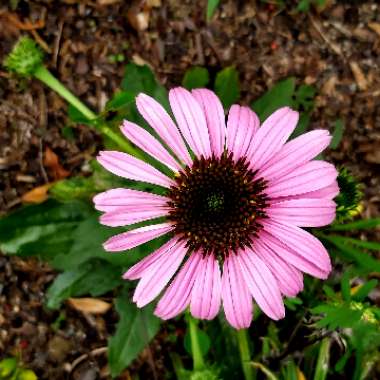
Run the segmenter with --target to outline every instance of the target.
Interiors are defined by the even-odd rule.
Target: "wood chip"
[[[354,76],[356,82],[360,90],[365,91],[368,87],[368,83],[366,78],[358,63],[354,61],[350,61],[349,64]]]
[[[368,23],[368,27],[380,36],[380,23],[372,22],[370,23]]]
[[[99,299],[95,298],[69,298],[68,301],[69,305],[76,310],[82,312],[82,313],[97,314],[103,314],[107,312],[111,307],[112,305],[111,304]]]
[[[53,184],[54,183],[50,183],[43,185],[35,188],[30,191],[29,191],[22,196],[21,199],[23,203],[41,203],[45,201],[48,197],[48,191]]]

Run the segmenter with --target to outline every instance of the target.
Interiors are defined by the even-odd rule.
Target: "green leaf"
[[[337,236],[324,236],[324,238],[330,242],[338,248],[337,253],[344,259],[350,262],[355,262],[358,267],[364,269],[368,272],[374,272],[372,271],[380,272],[380,263],[378,260],[366,253],[357,249],[351,245],[347,244],[346,240],[344,238]]]
[[[16,369],[18,364],[17,359],[12,357],[13,358],[6,358],[1,361],[0,362],[0,379],[6,379],[12,375],[12,374]]]
[[[209,336],[202,330],[198,329],[197,333],[199,342],[200,350],[203,356],[207,355],[211,345],[211,342]],[[189,331],[187,331],[185,335],[184,342],[184,346],[189,355],[192,355],[192,350],[191,339]]]
[[[38,380],[37,376],[36,375],[32,370],[28,369],[21,369],[17,376],[17,380]]]
[[[358,239],[340,236],[334,235],[330,235],[331,238],[337,238],[341,241],[346,243],[347,244],[351,244],[355,246],[371,250],[380,251],[380,243],[378,242],[360,240]]]
[[[215,91],[219,98],[220,98],[225,109],[229,108],[232,104],[238,100],[240,93],[239,75],[235,67],[231,66],[225,68],[217,73],[215,81]]]
[[[55,198],[59,200],[64,201],[75,199],[84,199],[88,198],[97,191],[95,187],[94,181],[93,177],[73,177],[68,179],[67,179],[56,182],[49,190],[49,194]]]
[[[91,260],[82,264],[77,268],[64,272],[56,277],[54,281],[50,286],[47,292],[47,306],[52,309],[57,309],[63,301],[70,297],[79,296],[88,294],[94,297],[99,296],[122,284],[121,275],[121,269],[115,266],[101,260]]]
[[[335,231],[348,231],[365,229],[369,229],[374,228],[378,226],[380,226],[380,218],[371,218],[373,219],[360,220],[355,222],[343,224],[341,225],[333,225],[329,227],[330,230]]]
[[[105,106],[106,111],[117,110],[121,108],[125,107],[135,102],[135,94],[127,91],[119,91],[121,92],[116,92],[111,99],[107,102],[106,107]]]
[[[343,121],[340,119],[338,119],[335,123],[334,130],[331,141],[330,146],[331,149],[336,149],[339,145],[342,139],[345,127]]]
[[[330,338],[326,337],[321,341],[318,357],[314,376],[314,380],[325,380],[327,377],[329,369],[330,355]]]
[[[361,301],[365,299],[372,290],[373,289],[377,286],[378,282],[376,279],[373,279],[360,286],[358,290],[353,294],[352,298],[357,301]]]
[[[341,288],[342,296],[343,300],[348,301],[350,301],[351,297],[350,275],[350,273],[349,271],[345,271],[341,279]]]
[[[108,348],[108,358],[112,377],[115,377],[120,374],[139,354],[159,330],[160,320],[153,315],[153,306],[151,305],[140,309],[134,304],[129,301],[129,295],[126,288],[116,300],[116,309],[120,316],[120,320],[117,326],[115,334],[109,341]]]
[[[207,21],[210,21],[215,12],[215,11],[218,6],[220,2],[220,0],[208,0],[207,5],[207,11],[206,15],[207,17]]]
[[[168,107],[168,103],[167,92],[165,88],[157,82],[155,77],[151,69],[147,65],[141,66],[132,63],[126,65],[123,79],[121,85],[122,90],[126,92],[132,96],[136,96],[140,93],[144,93],[149,95],[153,97],[160,103],[164,106]]]
[[[182,85],[189,90],[196,88],[201,88],[206,87],[209,82],[209,74],[207,69],[203,67],[197,67],[197,66],[191,68],[187,70],[182,81]]]
[[[96,123],[92,120],[90,120],[84,115],[76,108],[70,104],[68,106],[68,116],[71,121],[75,123],[82,124],[90,126],[94,126],[95,124]]]
[[[277,109],[285,106],[294,107],[294,98],[296,84],[295,82],[295,78],[292,77],[278,82],[274,86],[258,99],[252,103],[252,108],[258,115],[262,123],[270,114],[271,114]]]
[[[301,84],[297,89],[295,93],[295,108],[306,112],[310,112],[312,109],[314,105],[314,99],[316,91],[314,87],[309,85]]]

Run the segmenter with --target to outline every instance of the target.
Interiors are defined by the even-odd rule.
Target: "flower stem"
[[[33,73],[34,76],[56,92],[70,104],[74,107],[90,121],[96,119],[97,115],[82,102],[63,85],[58,79],[54,77],[48,69],[41,64],[37,68]],[[137,157],[142,158],[141,154],[131,145],[129,141],[123,138],[105,124],[94,123],[93,125],[100,130],[102,134],[106,136],[116,144],[124,151]]]
[[[85,105],[75,96],[57,79],[51,74],[51,72],[42,65],[41,65],[34,71],[33,75],[42,82],[55,91],[66,100],[79,111],[88,119],[91,120],[96,119],[96,114],[92,111]]]
[[[241,363],[244,375],[245,380],[255,380],[256,376],[255,370],[251,364],[251,356],[249,348],[247,330],[245,329],[241,329],[236,332],[238,343],[240,354]]]
[[[189,326],[191,342],[193,361],[193,366],[195,371],[203,370],[205,367],[205,365],[202,353],[200,348],[200,344],[199,340],[197,323],[195,319],[189,314],[188,314],[187,318]]]

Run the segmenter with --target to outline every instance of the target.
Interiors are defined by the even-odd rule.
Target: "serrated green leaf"
[[[314,87],[310,85],[301,84],[297,89],[295,93],[295,100],[294,102],[295,106],[298,110],[307,112],[311,111],[314,105],[314,99],[316,91]]]
[[[99,296],[122,284],[121,273],[121,269],[120,268],[103,261],[91,260],[80,265],[76,268],[64,272],[58,275],[47,291],[47,306],[52,309],[55,309],[59,307],[63,301],[70,297],[80,296],[89,294],[94,297]]]
[[[281,107],[287,106],[294,107],[294,97],[296,85],[295,78],[291,77],[281,81],[277,83],[263,95],[258,99],[252,103],[252,108],[258,115],[262,123],[270,114],[272,114],[276,110]]]
[[[117,377],[139,354],[159,330],[160,320],[153,315],[153,308],[152,304],[139,310],[136,305],[129,301],[130,296],[127,291],[123,291],[120,296],[116,299],[116,309],[120,317],[114,336],[109,340],[108,349],[108,359],[112,377]]]
[[[135,102],[135,94],[128,91],[119,91],[121,92],[116,92],[113,96],[107,103],[105,109],[106,111],[117,110],[123,107],[125,107]]]
[[[231,66],[225,68],[217,73],[215,81],[215,91],[218,96],[222,102],[225,109],[228,109],[232,104],[238,100],[240,93],[239,75],[235,67]]]
[[[326,327],[331,330],[335,330],[337,328],[345,328],[352,327],[354,323],[358,322],[362,315],[362,310],[351,309],[348,304],[339,304],[335,305],[327,304],[323,304],[318,306],[311,309],[311,312],[315,314],[326,314],[323,318],[315,323],[319,328]]]
[[[209,74],[207,69],[203,67],[196,67],[198,66],[190,68],[186,71],[184,77],[182,81],[182,85],[189,90],[197,88],[201,88],[206,87],[209,82]]]
[[[220,0],[208,0],[207,3],[207,10],[206,15],[207,21],[210,21],[215,12],[215,11],[218,6],[220,2]]]
[[[343,121],[340,119],[338,119],[335,123],[334,127],[334,131],[332,137],[331,143],[330,144],[330,148],[332,149],[336,149],[339,145],[342,139],[344,131],[344,126],[345,128]]]

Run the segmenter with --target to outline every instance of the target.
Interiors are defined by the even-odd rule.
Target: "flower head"
[[[156,139],[144,129],[128,121],[120,128],[124,135],[151,156],[165,165],[174,173],[169,177],[152,166],[128,154],[114,151],[99,152],[98,160],[106,169],[119,176],[160,186],[166,189],[165,196],[129,189],[113,189],[97,195],[94,200],[97,209],[104,212],[100,219],[103,224],[110,226],[123,226],[151,220],[151,225],[134,229],[112,237],[103,244],[106,251],[124,251],[164,235],[168,235],[168,241],[155,251],[130,268],[124,275],[125,280],[140,279],[132,299],[141,308],[164,291],[154,313],[164,319],[172,318],[189,307],[193,316],[203,319],[211,319],[217,316],[222,302],[227,321],[237,329],[249,327],[252,319],[253,299],[263,312],[276,321],[285,315],[283,296],[295,296],[303,287],[303,272],[319,278],[326,278],[331,269],[328,253],[318,239],[299,227],[314,227],[328,225],[334,220],[336,207],[333,198],[339,193],[336,168],[327,162],[313,159],[330,144],[331,137],[326,130],[313,130],[286,143],[298,123],[298,113],[287,107],[279,109],[266,119],[261,126],[257,115],[247,107],[233,105],[229,111],[227,121],[220,101],[212,91],[204,89],[188,91],[180,87],[170,90],[169,99],[176,123],[158,102],[143,93],[136,99],[138,110],[170,150],[170,152]],[[156,219],[163,217],[166,221],[157,224]]]

